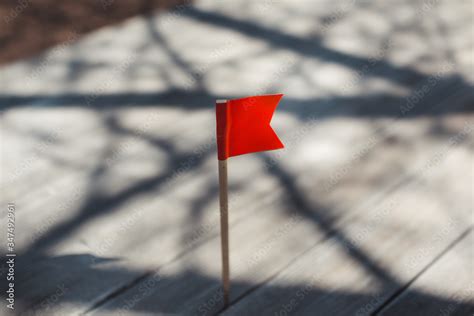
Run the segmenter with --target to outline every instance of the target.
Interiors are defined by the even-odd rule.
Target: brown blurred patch
[[[32,56],[53,45],[76,39],[80,35],[94,30],[103,26],[119,22],[134,15],[149,14],[156,10],[167,9],[179,4],[189,3],[191,1],[175,0],[79,0],[70,1],[48,0],[0,0],[0,64],[8,63],[15,60]]]

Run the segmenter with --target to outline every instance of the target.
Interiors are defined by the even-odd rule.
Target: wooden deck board
[[[304,294],[307,298],[294,309],[312,315],[321,308],[336,314],[364,308],[363,312],[373,311],[426,267],[448,244],[473,224],[465,219],[473,198],[465,171],[472,167],[472,134],[465,129],[472,125],[472,88],[464,58],[467,49],[451,42],[456,61],[454,68],[442,73],[434,88],[405,116],[399,111],[409,97],[446,65],[443,50],[423,48],[403,48],[407,35],[399,30],[390,35],[397,45],[360,80],[354,74],[382,45],[382,38],[367,46],[361,34],[353,37],[359,46],[350,48],[331,41],[339,36],[328,34],[327,42],[309,44],[302,39],[312,35],[315,21],[334,10],[325,5],[298,21],[307,23],[289,31],[269,28],[273,22],[251,23],[237,13],[215,10],[198,4],[185,15],[166,20],[173,27],[161,28],[159,15],[132,19],[121,26],[95,32],[61,55],[51,57],[67,74],[67,62],[85,64],[76,80],[59,79],[55,67],[47,68],[27,94],[22,86],[2,78],[27,77],[32,68],[28,61],[0,69],[0,106],[6,107],[2,120],[2,167],[13,172],[1,177],[3,203],[14,201],[17,205],[17,249],[20,259],[17,268],[17,310],[27,315],[78,315],[88,311],[94,315],[127,312],[131,315],[166,313],[212,314],[220,310],[220,249],[218,232],[217,167],[215,157],[213,100],[254,93],[256,88],[266,82],[269,90],[284,89],[286,96],[272,122],[287,147],[285,151],[234,158],[230,162],[232,308],[225,313],[279,311],[288,296]],[[182,85],[185,77],[204,62],[209,63],[198,92]],[[372,17],[388,11],[374,6],[351,15],[342,27],[351,32],[368,9]],[[430,236],[445,223],[455,223],[441,240],[430,247]],[[141,55],[125,73],[116,70],[124,56],[131,57],[139,51]],[[92,106],[84,103],[104,82],[110,83]],[[213,46],[230,42],[229,55],[214,53]],[[423,253],[403,271],[399,258],[415,258],[419,249]],[[376,214],[393,199],[397,202],[381,220]],[[345,252],[340,243],[357,242],[357,251]],[[282,79],[272,71],[283,65],[289,65]],[[255,62],[265,66],[256,77],[245,75],[255,70]],[[460,31],[448,15],[448,32]],[[327,271],[327,279],[313,277],[314,270]],[[426,37],[410,29],[408,34],[421,41]],[[460,3],[455,6],[460,20],[465,14]],[[184,38],[176,37],[174,30],[186,29]],[[428,53],[428,61],[418,61],[417,54]],[[97,48],[98,53],[82,54]],[[137,42],[146,48],[138,51]],[[121,42],[126,37],[136,41]],[[276,4],[272,10],[283,10]]]
[[[324,236],[325,231],[316,230],[320,237],[314,235],[315,228],[301,220],[301,214],[295,211],[296,221],[286,220],[287,228],[281,232],[280,219],[274,217],[275,207],[270,210],[263,210],[240,223],[230,231],[234,242],[233,253],[233,260],[235,264],[233,268],[236,286],[233,292],[234,300],[253,287],[260,279],[264,280],[286,265],[291,257],[296,257],[307,249],[309,245]],[[397,200],[413,203],[414,189],[424,200],[439,199],[443,204],[438,206],[438,220],[445,220],[439,215],[443,214],[444,199],[456,196],[457,204],[460,208],[456,213],[451,214],[456,221],[456,230],[450,233],[455,234],[466,228],[463,221],[458,222],[456,215],[466,218],[466,210],[461,207],[471,198],[466,191],[469,187],[465,183],[470,179],[464,178],[464,191],[458,192],[447,191],[445,196],[434,190],[437,185],[432,185],[425,188],[419,186],[420,181],[429,183],[431,179],[419,179],[415,178],[415,183],[403,188],[403,194],[399,193]],[[177,263],[159,271],[173,279],[169,270],[181,265],[185,267],[198,265],[207,270],[214,264],[211,275],[219,276],[220,261],[212,262],[212,256],[219,256],[215,249],[219,247],[219,241],[214,239],[211,244],[207,244],[182,258]],[[469,161],[469,153],[460,148],[457,159],[442,164],[439,171],[432,174],[431,182],[438,183],[435,179],[443,181],[458,176],[451,173],[449,166],[456,165],[465,166]],[[164,291],[158,284],[150,296],[137,303],[136,310],[158,310],[162,307],[163,301],[156,301],[156,295]],[[209,301],[219,290],[219,278],[202,278],[202,286],[198,292],[209,291],[209,287],[213,285],[214,290],[205,295]],[[140,286],[104,306],[102,312],[119,307],[136,294]],[[192,308],[194,300],[197,305],[193,307],[195,312],[206,303],[206,299],[195,299],[192,295],[185,306],[177,305],[169,308],[168,312],[184,312],[180,308]],[[183,285],[174,284],[175,288],[166,291],[171,297],[163,297],[164,301],[169,301],[175,296],[179,296]],[[359,219],[366,225],[372,216],[366,212],[358,212]],[[393,218],[398,220],[399,210],[408,209],[407,205],[402,205],[392,214]],[[270,236],[266,234],[268,222],[277,227]],[[417,273],[423,266],[412,267],[410,276]],[[427,205],[423,210],[427,217],[431,209]],[[218,304],[206,312],[214,312],[219,308]],[[411,242],[411,237],[405,241],[404,248]],[[254,255],[260,252],[264,252],[264,258]],[[336,221],[334,226],[346,229]],[[412,220],[413,216],[407,214],[407,220]],[[461,167],[456,173],[462,174],[463,170]],[[432,232],[428,230],[424,236],[429,236]],[[430,260],[429,253],[423,260]],[[398,226],[398,221],[394,220],[393,224]],[[347,212],[346,216],[350,218],[351,213]],[[438,151],[442,150],[444,146],[440,146]],[[448,238],[442,242],[450,242]],[[369,211],[373,206],[367,206]],[[394,238],[399,237],[396,233]],[[375,240],[379,241],[378,235]],[[350,223],[355,220],[351,218]]]
[[[450,194],[452,205],[446,213],[447,203],[445,196],[439,192],[432,196],[424,191],[420,185],[408,185],[388,196],[386,205],[380,204],[380,208],[354,219],[341,229],[349,242],[347,245],[336,236],[315,247],[270,281],[235,304],[224,314],[233,315],[250,314],[254,315],[261,314],[267,315],[284,314],[312,315],[316,311],[322,314],[346,315],[351,314],[368,315],[374,311],[419,273],[454,241],[468,230],[472,229],[471,208],[467,207],[471,198],[469,184],[470,180],[466,177],[464,183],[464,192],[460,192],[456,195]],[[464,170],[459,168],[458,173],[449,175],[459,179]],[[426,295],[429,299],[436,300],[436,296],[422,293],[418,295]],[[434,179],[419,179],[425,183],[434,182]],[[469,162],[470,156],[463,156],[464,163]]]
[[[450,249],[437,261],[431,266],[405,290],[390,304],[383,309],[378,315],[407,315],[411,314],[444,315],[451,315],[455,316],[470,315],[474,314],[474,282],[473,267],[474,263],[473,248],[473,234],[472,230],[467,234]]]
[[[83,268],[75,272],[85,277],[69,280],[67,268],[64,275],[48,283],[43,282],[50,278],[49,274],[38,275],[39,279],[30,280],[19,287],[30,288],[32,284],[43,283],[42,287],[38,289],[39,293],[29,292],[34,297],[41,294],[46,297],[56,290],[57,284],[66,283],[70,289],[64,300],[77,298],[89,294],[92,303],[111,293],[116,289],[145,273],[147,268],[151,266],[157,267],[178,255],[180,251],[190,250],[172,243],[167,246],[165,237],[169,238],[172,231],[167,231],[164,237],[158,238],[152,232],[155,225],[151,225],[151,235],[156,237],[147,242],[144,235],[145,222],[163,223],[162,227],[166,226],[156,209],[164,207],[146,202],[144,196],[135,203],[147,203],[148,206],[137,223],[133,223],[132,228],[141,227],[141,234],[125,234],[110,241],[111,247],[100,248],[108,245],[106,236],[120,229],[120,224],[128,217],[125,210],[134,209],[133,204],[121,212],[115,211],[113,217],[108,216],[93,225],[82,229],[82,235],[96,241],[99,246],[79,247],[77,251],[92,250],[99,263],[105,258],[118,258],[119,262],[115,268],[113,259],[107,266],[111,267],[110,281],[105,278],[96,279],[100,272],[93,257],[60,257],[30,267],[31,272],[24,271],[24,275],[33,275],[56,265],[66,262]],[[297,210],[287,211],[293,202],[288,200],[287,191],[278,188],[278,181],[271,186],[265,185],[269,190],[275,190],[268,200],[268,191],[261,192],[261,197],[267,196],[268,201],[253,205],[248,201],[259,200],[258,196],[253,197],[243,192],[244,199],[237,199],[237,203],[233,203],[235,212],[230,216],[240,218],[237,222],[240,233],[233,232],[232,239],[235,251],[240,251],[243,246],[243,254],[234,258],[234,262],[246,262],[238,258],[247,258],[269,240],[276,240],[289,249],[279,254],[278,264],[272,265],[273,257],[249,268],[245,265],[249,285],[241,287],[244,291],[256,281],[255,277],[259,274],[263,276],[288,262],[288,259],[311,246],[328,232],[316,230],[302,220]],[[202,264],[212,266],[214,278],[219,275],[219,262],[211,258],[219,258],[218,245],[213,241],[206,249]],[[213,208],[206,208],[206,218],[202,221],[210,223],[211,229],[198,236],[198,242],[206,238],[216,236],[216,229],[212,223],[217,220],[217,206],[215,200]],[[295,216],[295,227],[290,224],[291,236],[285,241],[279,236],[279,225],[288,222],[287,212]],[[337,190],[338,198],[328,194],[328,206],[332,200],[339,200],[343,203],[350,203],[349,199],[353,199],[353,203],[362,200],[360,195],[351,195],[342,190]],[[417,151],[413,156],[420,155],[419,160],[430,157],[437,150],[427,151],[421,146],[413,146]],[[362,166],[349,173],[346,178],[360,178],[367,171]],[[392,157],[381,147],[373,158],[382,164],[383,157]],[[299,239],[302,235],[308,237],[298,247],[292,247],[292,241]],[[394,185],[385,175],[386,169],[382,168],[379,177],[387,180],[387,188]],[[347,211],[339,217],[334,213],[336,223],[353,214]],[[374,193],[372,185],[368,185],[364,194],[370,196]],[[75,238],[63,245],[64,249],[74,247]],[[176,227],[180,221],[179,216],[175,225],[168,221],[172,219],[167,215],[167,226]],[[247,243],[238,241],[245,240],[252,235],[253,246],[249,247]],[[170,199],[164,199],[163,204],[172,203],[175,195],[171,195]],[[130,259],[124,260],[120,254],[126,250]],[[243,174],[242,177],[249,177],[255,170],[249,169],[247,175]],[[180,240],[181,231],[175,231],[176,239]],[[440,141],[438,151],[444,147],[445,142]],[[150,256],[150,253],[163,253],[163,256]],[[91,286],[96,280],[100,282],[97,287]],[[254,185],[255,189],[261,185],[258,180]],[[330,175],[334,169],[329,168],[326,173]],[[415,135],[406,134],[407,140]],[[214,279],[213,284],[218,286],[218,281]],[[383,191],[385,185],[381,185],[379,189]],[[188,262],[194,261],[192,254]],[[88,292],[83,292],[81,288],[87,288]],[[52,284],[48,291],[46,284]],[[390,159],[384,163],[391,164]],[[252,215],[258,211],[258,216]],[[200,187],[198,180],[196,186]],[[134,244],[138,246],[131,249]],[[337,204],[332,204],[337,209]],[[261,233],[256,236],[256,231]],[[235,194],[240,194],[238,190]]]

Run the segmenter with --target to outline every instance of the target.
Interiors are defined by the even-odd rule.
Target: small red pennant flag
[[[225,160],[230,157],[255,152],[271,150],[283,148],[284,146],[270,125],[271,118],[283,94],[278,94],[274,95],[254,96],[239,99],[216,102],[217,135],[218,160]]]

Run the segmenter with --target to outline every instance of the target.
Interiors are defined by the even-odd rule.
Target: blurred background
[[[2,258],[1,265],[2,313],[28,315],[406,315],[472,315],[474,311],[473,245],[474,0],[365,1],[351,0],[175,1],[141,0],[131,1],[111,0],[89,1],[18,0],[0,2],[0,97]],[[224,309],[222,296],[214,100],[274,93],[285,93],[272,122],[286,149],[232,158],[229,162],[231,289],[231,305]],[[8,254],[16,253],[14,270],[15,310],[8,306]],[[14,248],[9,250],[6,239],[14,213]]]

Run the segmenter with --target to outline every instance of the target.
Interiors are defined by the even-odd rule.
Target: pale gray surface
[[[382,311],[381,315],[398,315],[405,314],[409,311],[420,314],[435,315],[439,314],[444,315],[473,315],[474,309],[472,305],[474,292],[474,280],[472,260],[473,256],[473,235],[472,231],[460,239],[455,246],[448,250],[448,252],[425,273],[419,278],[401,295],[391,304]],[[420,294],[427,291],[436,294],[443,299],[435,301],[428,295]],[[447,297],[445,293],[449,293]]]
[[[286,150],[233,158],[229,161],[230,197],[232,307],[223,314],[271,314],[282,312],[313,315],[367,315],[411,294],[428,299],[442,307],[457,304],[456,287],[430,289],[428,275],[442,283],[445,275],[434,271],[438,262],[449,269],[450,248],[472,227],[473,165],[473,1],[397,2],[369,3],[322,1],[272,1],[257,3],[241,0],[230,3],[198,1],[195,5],[169,13],[133,18],[122,24],[98,30],[70,46],[54,48],[38,58],[0,67],[0,92],[2,147],[2,203],[15,202],[17,206],[16,250],[22,259],[17,265],[17,311],[35,315],[115,314],[120,310],[129,315],[172,313],[211,314],[219,311],[220,255],[213,101],[247,95],[277,92],[286,93],[272,124],[286,145]],[[418,95],[420,100],[406,114],[401,107]],[[460,258],[456,264],[472,266],[472,253]],[[284,305],[303,293],[296,305]],[[465,307],[473,307],[471,291]]]

